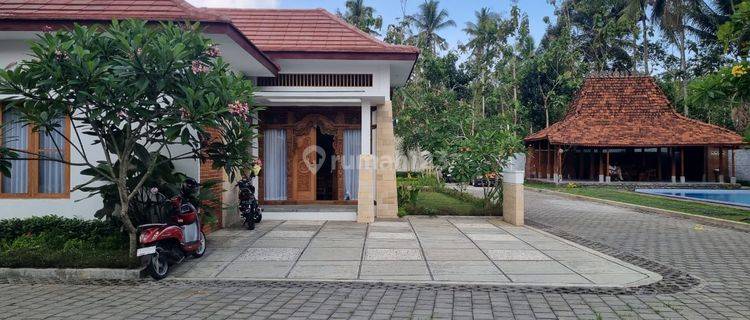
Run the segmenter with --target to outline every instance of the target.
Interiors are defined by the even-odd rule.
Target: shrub
[[[110,221],[94,220],[84,220],[76,218],[65,218],[57,216],[45,216],[23,219],[16,219],[0,220],[0,267],[36,267],[73,268],[96,267],[105,268],[138,267],[138,261],[128,257],[127,242],[127,236],[116,223]]]

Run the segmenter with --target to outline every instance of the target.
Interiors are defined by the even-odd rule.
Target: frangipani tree
[[[145,183],[164,162],[186,159],[212,160],[215,168],[224,168],[231,178],[252,162],[250,149],[254,132],[249,120],[254,110],[249,104],[252,97],[252,82],[232,72],[221,58],[219,49],[207,38],[202,35],[198,24],[178,23],[147,24],[141,20],[114,21],[108,26],[76,26],[72,29],[43,33],[31,46],[31,58],[21,62],[12,70],[0,72],[0,93],[11,96],[4,103],[19,114],[20,121],[28,124],[38,131],[61,136],[63,143],[55,143],[56,155],[30,153],[25,150],[8,150],[18,154],[18,159],[34,159],[58,161],[95,173],[94,178],[72,190],[89,190],[87,186],[104,181],[116,185],[119,201],[114,213],[130,234],[131,256],[136,252],[136,228],[132,221],[137,212],[130,212],[129,206]],[[70,119],[70,135],[60,123],[62,118]],[[137,181],[128,181],[134,170],[138,170]],[[62,155],[68,144],[71,154],[69,159]],[[144,167],[134,168],[137,162]]]

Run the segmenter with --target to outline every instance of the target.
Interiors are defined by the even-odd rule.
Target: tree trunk
[[[518,123],[517,109],[520,104],[518,101],[518,92],[517,81],[516,66],[516,62],[515,57],[512,61],[512,65],[513,89],[513,99],[514,103],[513,108],[513,114],[514,124]]]
[[[648,36],[645,12],[645,7],[644,10],[642,19],[643,47],[643,58],[645,75],[649,75],[650,74],[649,65],[649,47]]]
[[[685,31],[685,27],[683,26],[680,32],[680,52],[681,74],[682,72],[681,78],[682,94],[684,111],[684,115],[688,117],[689,113],[687,98],[687,76],[686,53],[686,45],[685,43],[686,39]]]

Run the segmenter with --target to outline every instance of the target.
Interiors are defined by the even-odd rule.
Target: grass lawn
[[[641,194],[626,190],[609,187],[595,187],[585,186],[574,188],[569,188],[564,185],[558,186],[550,184],[534,182],[527,182],[526,186],[534,188],[545,189],[572,194],[644,206],[687,213],[742,222],[746,223],[750,223],[750,210],[731,207],[679,200]]]
[[[415,206],[411,206],[407,209],[407,213],[418,215],[432,214],[441,215],[500,215],[500,212],[494,213],[484,209],[482,205],[457,198],[444,193],[432,191],[421,191],[418,196]]]

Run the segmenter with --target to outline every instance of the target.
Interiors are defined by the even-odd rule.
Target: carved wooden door
[[[293,172],[293,191],[292,199],[299,201],[312,201],[316,199],[316,181],[314,169],[317,167],[316,138],[316,131],[314,126],[295,129],[294,145]]]

